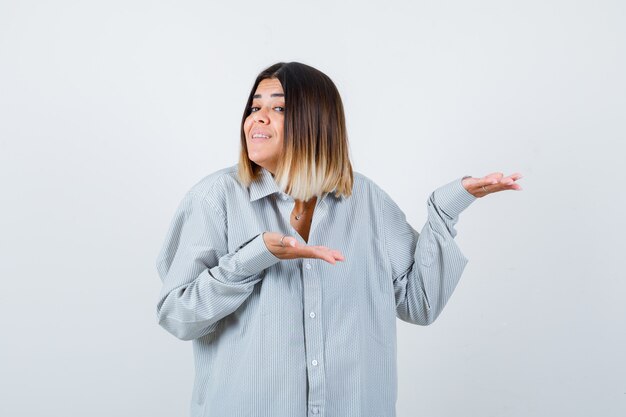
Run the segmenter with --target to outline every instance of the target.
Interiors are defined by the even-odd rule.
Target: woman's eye
[[[273,109],[281,113],[285,111],[285,107],[283,106],[274,106]],[[256,112],[260,110],[260,107],[256,106],[251,106],[250,109],[250,113]]]

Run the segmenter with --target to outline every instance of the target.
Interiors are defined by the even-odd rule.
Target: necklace
[[[300,219],[306,210],[303,210],[300,214],[296,215],[294,213],[295,219],[296,220],[300,220]]]
[[[299,214],[294,214],[295,220],[298,221],[300,220],[303,215],[307,210],[305,205],[301,213]]]

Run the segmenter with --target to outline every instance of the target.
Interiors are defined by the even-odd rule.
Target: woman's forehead
[[[253,98],[264,98],[272,96],[282,95],[284,92],[281,84],[279,80],[275,78],[271,78],[262,80],[258,85]]]

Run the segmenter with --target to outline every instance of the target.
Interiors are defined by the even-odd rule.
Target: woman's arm
[[[387,194],[383,192],[384,228],[385,242],[392,269],[392,275],[395,295],[397,316],[404,321],[416,324],[425,325],[431,324],[440,314],[455,288],[468,261],[454,241],[456,233],[454,226],[458,220],[459,214],[477,199],[462,186],[462,179],[458,179],[437,189],[431,194],[427,202],[428,220],[420,233],[413,229],[406,219],[405,215]]]
[[[280,260],[267,249],[262,234],[256,235],[229,253],[227,242],[227,229],[224,215],[203,197],[189,192],[179,206],[157,259],[157,268],[163,284],[157,305],[157,316],[159,324],[176,337],[183,340],[191,340],[207,334],[215,329],[219,320],[236,310],[252,292],[254,285],[262,279],[262,271]]]

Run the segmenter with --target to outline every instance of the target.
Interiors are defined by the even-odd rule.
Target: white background
[[[425,328],[398,322],[399,417],[625,416],[626,410],[626,288],[624,268],[624,152],[626,104],[626,5],[620,1],[276,1],[272,2],[150,1],[1,1],[0,6],[0,416],[187,416],[193,380],[192,343],[179,341],[156,325],[155,309],[160,283],[154,263],[174,211],[186,191],[205,175],[237,162],[240,117],[256,73],[276,61],[301,61],[324,71],[336,82],[345,103],[354,169],[372,178],[395,199],[418,231],[426,221],[426,199],[433,189],[465,174],[479,177],[495,171],[523,173],[522,191],[507,191],[475,201],[461,216],[456,240],[470,261],[446,309],[435,323]]]

